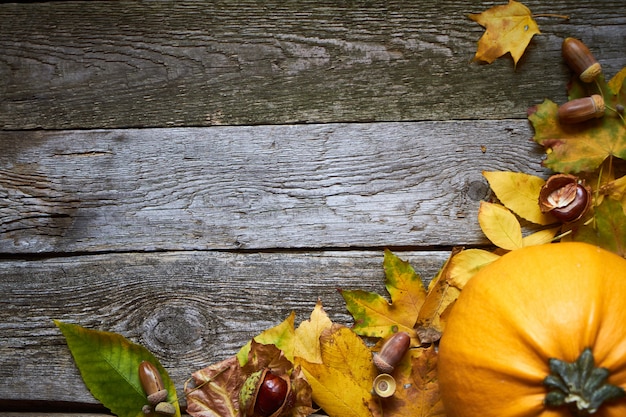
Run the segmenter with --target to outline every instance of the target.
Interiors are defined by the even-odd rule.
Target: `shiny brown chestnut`
[[[389,338],[383,345],[379,353],[378,354],[374,354],[373,359],[374,364],[381,373],[392,373],[395,367],[400,361],[408,350],[410,346],[410,335],[406,332],[398,332]]]
[[[144,361],[140,363],[138,370],[140,382],[150,404],[154,406],[166,400],[168,395],[168,391],[164,387],[162,379],[158,370],[155,365],[147,361]]]
[[[540,190],[539,199],[540,210],[544,213],[550,213],[558,220],[564,223],[569,223],[579,220],[590,208],[592,199],[591,190],[580,180],[576,176],[565,174],[557,174],[550,177]]]
[[[562,48],[562,53],[565,60],[569,67],[574,71],[581,81],[588,83],[594,80],[602,71],[601,65],[597,61],[586,45],[581,40],[569,37],[563,41]]]
[[[606,107],[603,97],[600,95],[594,95],[572,100],[564,104],[558,108],[558,117],[560,122],[568,124],[578,123],[595,118],[600,118],[604,116]]]
[[[288,376],[284,375],[277,375],[273,373],[268,369],[264,369],[254,373],[247,378],[240,392],[239,401],[243,415],[247,417],[274,417],[280,414],[285,408],[293,406],[294,396],[291,389],[291,382]]]

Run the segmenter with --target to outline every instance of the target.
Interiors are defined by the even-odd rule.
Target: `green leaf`
[[[556,172],[568,173],[591,172],[595,170],[610,156],[626,159],[626,125],[623,118],[610,108],[615,109],[617,105],[626,105],[626,85],[624,81],[626,74],[626,67],[607,84],[601,74],[597,79],[597,83],[584,84],[576,79],[569,85],[568,92],[570,100],[596,94],[602,94],[607,106],[604,117],[574,124],[560,123],[558,117],[558,105],[548,99],[529,110],[529,119],[535,131],[534,140],[546,148],[546,157],[544,165]]]
[[[148,403],[139,379],[138,372],[139,365],[143,360],[148,361],[155,365],[160,372],[164,385],[169,393],[167,401],[173,404],[176,410],[176,416],[180,416],[180,410],[176,393],[176,389],[166,371],[152,353],[142,346],[131,342],[119,334],[108,332],[87,329],[78,325],[66,323],[54,319],[55,324],[62,332],[77,366],[87,387],[95,398],[119,417],[136,417],[145,416],[141,408]]]
[[[582,226],[574,231],[572,238],[573,240],[586,242],[596,245],[625,257],[626,257],[626,218],[622,204],[618,201],[608,198],[604,198],[603,202],[594,210],[595,221],[587,225]]]

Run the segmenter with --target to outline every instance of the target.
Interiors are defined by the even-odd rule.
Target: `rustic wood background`
[[[337,288],[360,288],[383,292],[382,248],[388,247],[412,263],[426,281],[434,275],[454,246],[486,246],[475,218],[479,201],[490,197],[482,170],[515,170],[546,176],[526,118],[526,109],[547,97],[563,103],[569,72],[561,59],[560,42],[569,35],[586,41],[610,78],[626,64],[626,1],[588,0],[524,1],[535,14],[567,14],[571,18],[537,17],[543,35],[536,36],[515,69],[509,56],[488,66],[471,62],[482,28],[466,16],[505,2],[459,0],[369,1],[308,0],[285,2],[247,0],[234,2],[33,2],[0,4],[0,292],[0,410],[29,412],[54,411],[65,413],[105,412],[83,384],[53,318],[120,333],[154,351],[180,388],[191,372],[235,353],[249,338],[295,311],[299,321],[307,317],[319,297],[334,321],[351,324]]]

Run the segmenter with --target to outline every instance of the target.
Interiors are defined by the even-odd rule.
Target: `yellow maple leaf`
[[[484,27],[486,31],[478,42],[478,48],[474,59],[491,63],[508,52],[510,53],[516,65],[526,49],[533,36],[541,33],[537,24],[533,18],[530,10],[521,3],[511,0],[507,5],[495,6],[479,14],[470,14],[469,18]]]
[[[312,363],[296,356],[296,364],[300,365],[312,389],[313,400],[331,417],[381,417],[380,405],[372,392],[372,384],[377,372],[372,362],[371,352],[360,337],[348,328],[336,324],[322,332],[320,340],[322,363]]]

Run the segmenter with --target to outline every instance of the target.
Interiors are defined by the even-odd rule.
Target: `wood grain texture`
[[[0,5],[0,129],[155,127],[363,121],[392,121],[523,118],[528,107],[548,97],[561,102],[566,100],[564,87],[569,74],[561,58],[560,47],[564,37],[573,36],[585,40],[603,64],[606,73],[612,76],[625,65],[626,34],[626,9],[623,1],[567,0],[547,3],[540,0],[525,1],[534,13],[558,13],[572,16],[568,21],[554,17],[538,19],[543,34],[535,37],[516,70],[509,56],[490,65],[470,63],[484,28],[466,18],[469,13],[478,13],[502,1],[478,3],[468,0],[390,2],[309,0],[292,3],[245,0],[236,2],[50,2]]]
[[[252,336],[283,321],[292,311],[296,312],[296,324],[308,318],[319,298],[332,320],[347,325],[352,323],[338,289],[363,289],[384,294],[383,251],[330,251],[291,253],[255,253],[193,252],[187,251],[146,254],[136,253],[47,258],[36,261],[18,260],[0,260],[0,329],[2,340],[0,348],[0,399],[9,400],[69,401],[92,404],[96,402],[84,386],[61,334],[52,323],[53,319],[79,324],[88,328],[118,332],[151,350],[165,366],[180,390],[192,372],[236,353]],[[401,257],[409,261],[424,280],[432,279],[450,253],[442,252],[395,252]]]
[[[241,127],[0,133],[0,219],[0,252],[11,253],[233,249],[365,247],[402,246],[421,247],[486,244],[475,218],[480,200],[490,196],[481,170],[514,170],[543,175],[540,148],[529,140],[532,134],[526,121],[502,121],[338,124]]]

